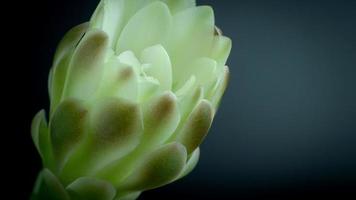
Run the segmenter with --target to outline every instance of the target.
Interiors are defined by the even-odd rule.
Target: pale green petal
[[[173,15],[179,12],[188,8],[190,8],[196,6],[196,1],[194,0],[161,0],[166,3],[170,9],[170,10],[172,14]]]
[[[173,24],[169,39],[164,42],[164,46],[169,54],[170,56],[173,67],[173,76],[174,84],[176,84],[176,81],[180,81],[180,79],[187,69],[190,62],[200,57],[208,57],[210,53],[211,46],[212,46],[214,30],[214,16],[213,11],[210,7],[206,6],[196,7],[190,8],[176,14],[173,18]],[[175,85],[175,88],[180,87],[180,85]]]
[[[60,171],[63,166],[67,160],[71,152],[81,143],[84,136],[85,127],[86,119],[88,111],[83,105],[83,103],[77,100],[73,99],[67,99],[61,103],[58,107],[51,120],[50,127],[51,140],[53,148],[54,155],[57,166],[56,170]]]
[[[118,158],[132,150],[137,146],[143,129],[141,108],[137,104],[118,98],[110,98],[97,103],[92,113],[91,123],[92,125],[93,143],[96,152],[101,151],[106,152],[101,161],[101,165],[105,165],[109,162],[116,158]]]
[[[106,98],[94,103],[96,105],[90,113],[90,127],[91,133],[85,144],[80,147],[70,158],[65,167],[61,176],[65,182],[69,182],[73,181],[75,177],[90,175],[94,173],[115,160],[120,158],[135,148],[138,144],[143,127],[141,110],[137,104],[122,99],[114,98]]]
[[[178,134],[176,140],[177,141],[183,144],[187,149],[188,154],[189,154],[195,150],[201,143],[205,137],[209,130],[212,122],[213,118],[214,111],[212,105],[206,100],[201,100],[199,104],[195,107],[182,129]]]
[[[144,159],[138,167],[133,171],[132,175],[127,178],[118,188],[124,190],[142,191],[162,186],[169,183],[175,179],[179,175],[183,169],[186,162],[187,157],[187,153],[183,145],[176,143],[170,143],[160,148],[149,155]]]
[[[92,30],[87,32],[79,44],[74,53],[70,63],[64,90],[64,98],[72,97],[82,99],[87,99],[93,96],[97,89],[102,76],[103,66],[104,60],[106,56],[108,45],[108,38],[105,32],[98,30]]]
[[[38,152],[40,153],[41,157],[43,157],[42,154],[39,144],[39,136],[41,131],[47,131],[47,125],[45,117],[45,111],[42,109],[36,114],[32,121],[31,128],[31,133],[32,139]]]
[[[145,105],[144,116],[144,132],[143,137],[141,141],[141,144],[146,147],[153,146],[157,146],[161,144],[169,138],[173,133],[177,127],[180,120],[180,114],[177,103],[177,100],[175,96],[172,92],[166,92],[161,95],[153,99]]]
[[[217,34],[214,38],[214,40],[211,54],[211,58],[215,59],[217,62],[219,66],[224,66],[230,53],[232,45],[231,39],[227,37],[218,35]]]
[[[49,168],[52,168],[53,164],[53,157],[52,150],[49,133],[44,110],[42,110],[37,113],[32,122],[31,129],[31,133],[33,141],[42,159],[42,161],[43,165]]]
[[[95,10],[92,16],[91,17],[89,24],[90,28],[95,29],[102,29],[103,25],[104,15],[104,0],[101,0]]]
[[[214,82],[212,81],[216,79],[216,76],[217,64],[215,60],[209,58],[203,57],[204,58],[199,58],[194,61],[190,64],[188,70],[187,68],[185,72],[188,74],[183,77],[188,77],[190,73],[196,77],[196,83],[198,87],[202,87],[208,91],[208,87]],[[183,80],[184,80],[182,76],[181,78]]]
[[[189,158],[187,163],[181,173],[178,177],[177,179],[181,178],[185,176],[191,172],[196,166],[199,160],[200,154],[200,148],[195,149],[192,153],[191,152],[190,158]]]
[[[121,63],[117,57],[113,57],[103,66],[105,69],[103,76],[103,80],[101,81],[101,85],[97,95],[98,98],[112,97],[116,97],[128,100],[129,101],[137,102],[138,100],[139,85],[138,80],[138,75],[135,71],[134,67],[130,66],[131,65]]]
[[[68,194],[60,182],[57,178],[52,172],[47,169],[43,169],[40,173],[36,181],[32,196],[31,195],[31,200],[70,200],[70,198]]]
[[[63,92],[65,82],[70,61],[75,48],[78,44],[87,30],[88,30],[88,23],[84,23],[75,27],[68,31],[61,41],[57,48],[56,53],[54,57],[53,65],[51,70],[52,76],[49,80],[50,84],[49,88],[50,92],[51,106],[50,116],[53,114],[54,110],[58,105],[61,99]]]
[[[182,114],[182,119],[184,119],[185,120],[190,113],[197,104],[204,96],[204,91],[202,87],[195,87],[183,96],[178,99],[180,110],[180,111]]]
[[[70,195],[72,200],[113,200],[116,194],[116,189],[108,182],[88,177],[83,177],[76,180],[72,183],[68,185],[66,189]]]
[[[124,10],[125,2],[122,0],[103,0],[101,6],[102,6],[101,10],[98,11],[98,17],[97,21],[102,21],[101,22],[101,30],[102,30],[108,34],[110,46],[115,49],[115,45],[120,33],[119,30],[121,30],[124,25],[124,17],[123,19],[124,14]],[[94,21],[96,21],[94,18],[92,23],[96,23]]]
[[[168,8],[164,3],[160,2],[155,2],[137,12],[130,20],[123,30],[119,38],[117,45],[116,52],[120,53],[124,51],[129,50],[133,51],[138,56],[142,50],[147,47],[152,45],[159,44],[164,40],[168,33],[170,29],[172,22],[171,16],[170,12]]]
[[[154,45],[156,46],[149,47],[144,50],[141,54],[140,61],[143,63],[147,63],[151,64],[149,68],[143,71],[149,76],[151,76],[158,80],[160,84],[161,89],[164,90],[170,90],[172,85],[172,68],[169,56],[165,49],[160,45]]]
[[[211,98],[211,101],[214,108],[217,109],[217,108],[224,93],[226,89],[227,85],[229,81],[229,69],[226,65],[224,68],[224,72],[220,78],[220,79],[219,83],[217,87],[213,93],[214,94]]]
[[[129,66],[132,66],[135,71],[136,74],[138,74],[140,73],[140,69],[139,69],[141,65],[140,61],[138,60],[132,51],[126,51],[119,54],[118,58],[120,62],[121,63],[125,64]]]
[[[146,101],[146,100],[151,98],[153,96],[157,95],[161,90],[159,81],[156,79],[148,77],[149,78],[141,78],[139,81],[139,101],[142,102]]]
[[[67,53],[72,51],[82,38],[85,33],[88,29],[89,28],[89,24],[88,23],[85,23],[78,25],[68,31],[62,39],[59,44],[56,50],[56,52],[54,58],[53,65],[55,66],[58,64],[59,60],[63,59],[63,58]]]

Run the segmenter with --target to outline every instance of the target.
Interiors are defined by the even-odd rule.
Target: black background
[[[331,1],[301,0],[273,0],[265,1],[249,0],[241,1],[197,0],[199,5],[212,5],[215,11],[216,23],[233,41],[233,49],[228,63],[231,71],[231,81],[209,135],[201,147],[201,159],[196,169],[187,177],[168,186],[144,193],[140,199],[302,199],[315,198],[352,199],[356,198],[356,59],[356,1],[336,0]],[[27,199],[40,167],[40,160],[30,138],[30,123],[35,113],[42,108],[48,108],[47,85],[47,78],[55,48],[64,33],[73,26],[88,20],[98,2],[97,0],[55,0],[43,1],[13,2],[17,5],[2,8],[12,12],[4,17],[2,22],[10,22],[8,26],[3,25],[8,36],[1,39],[11,44],[6,49],[10,57],[4,59],[10,63],[2,66],[12,71],[3,75],[3,80],[9,78],[5,84],[2,97],[10,102],[3,107],[12,110],[5,117],[4,127],[9,125],[9,132],[3,127],[3,134],[12,138],[3,140],[4,154],[9,160],[5,165],[11,168],[3,173],[11,178],[6,183],[13,195],[19,195],[19,199]]]

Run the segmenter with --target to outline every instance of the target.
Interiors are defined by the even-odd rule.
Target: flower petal
[[[160,82],[160,86],[162,90],[170,90],[172,85],[172,68],[169,56],[165,49],[160,45],[154,45],[156,46],[149,47],[142,51],[140,59],[141,62],[151,64],[151,67],[146,70],[145,71],[148,76],[152,76]]]
[[[173,81],[180,80],[182,75],[187,70],[189,62],[197,58],[202,57],[208,57],[212,46],[214,31],[214,16],[213,11],[210,7],[206,6],[200,6],[187,9],[173,16],[173,24],[169,39],[165,41],[163,46],[165,47],[170,56],[173,67]]]
[[[113,57],[106,63],[104,67],[105,69],[101,83],[97,96],[101,98],[110,97],[116,97],[128,100],[129,101],[138,102],[138,90],[139,85],[138,80],[138,74],[135,73],[135,69],[131,66],[126,64],[121,63],[117,57]]]
[[[36,181],[35,186],[31,199],[34,200],[41,200],[45,199],[52,200],[70,200],[70,198],[68,194],[60,182],[57,178],[51,171],[47,169],[43,169],[40,173]]]
[[[49,91],[51,102],[51,107],[50,116],[52,115],[55,109],[59,103],[61,99],[67,74],[70,60],[71,59],[75,48],[78,44],[87,30],[88,30],[88,23],[84,23],[75,27],[68,31],[62,40],[57,48],[56,53],[54,57],[53,65],[51,71],[52,75],[49,79]]]
[[[81,177],[74,181],[74,182],[67,186],[66,190],[67,190],[71,197],[71,199],[80,200],[113,200],[116,194],[116,191],[114,187],[108,182],[88,177]]]
[[[70,154],[78,145],[82,140],[84,136],[84,129],[87,114],[87,110],[80,101],[73,99],[67,99],[61,103],[58,107],[51,120],[50,127],[50,133],[54,156],[57,163],[58,169],[55,170],[60,171],[67,160]]]
[[[206,90],[208,90],[208,88],[212,83],[216,76],[216,72],[217,64],[215,60],[208,58],[204,57],[196,60],[191,63],[190,67],[186,71],[188,74],[186,76],[194,75],[196,78],[196,83],[198,87],[200,86],[204,88]]]
[[[170,12],[168,8],[164,3],[160,2],[155,2],[138,11],[130,20],[123,30],[118,40],[116,48],[116,52],[120,53],[124,51],[129,50],[133,51],[136,55],[139,55],[141,51],[145,48],[156,44],[160,44],[162,40],[166,37],[170,29],[172,21]]]
[[[85,143],[79,147],[76,151],[70,158],[63,170],[61,176],[63,181],[67,183],[74,181],[75,177],[92,175],[105,166],[122,157],[134,149],[138,143],[143,130],[141,111],[137,104],[123,99],[115,98],[106,98],[94,103],[95,104],[90,113],[90,128],[91,132]]]
[[[170,9],[170,10],[172,14],[173,15],[179,12],[188,8],[196,6],[196,1],[194,0],[161,0],[166,3]]]
[[[106,55],[108,48],[108,38],[105,32],[98,30],[92,30],[87,32],[79,44],[74,53],[70,63],[64,90],[63,93],[66,98],[70,97],[88,100],[87,99],[93,96],[98,87],[100,81],[102,77],[103,65]]]
[[[214,37],[214,40],[211,54],[211,58],[215,59],[217,62],[219,66],[224,66],[230,53],[232,45],[232,42],[230,38],[223,36],[218,35]]]
[[[38,152],[40,153],[41,157],[43,157],[42,154],[42,152],[39,145],[39,138],[40,132],[47,131],[47,125],[45,117],[45,112],[44,110],[40,110],[35,116],[33,119],[31,127],[31,133],[32,139],[36,147]]]
[[[191,172],[196,166],[199,160],[200,154],[200,148],[195,149],[191,154],[190,157],[187,162],[184,168],[181,173],[178,177],[177,179],[181,178],[185,176]]]
[[[168,139],[177,127],[180,120],[180,113],[178,108],[177,101],[175,95],[171,92],[165,92],[165,93],[155,98],[145,105],[144,116],[144,132],[143,136],[141,140],[141,146],[149,147],[156,146],[161,144]]]
[[[175,179],[180,173],[183,169],[187,158],[187,153],[183,145],[176,143],[170,143],[160,148],[147,156],[136,168],[132,173],[118,188],[122,190],[137,191],[141,191],[158,187],[162,186],[169,183]]]
[[[192,153],[201,143],[205,137],[209,130],[213,119],[213,115],[214,113],[212,105],[208,101],[203,99],[200,102],[194,109],[188,119],[186,123],[178,134],[176,140],[177,141],[183,144],[187,149],[188,154]]]
[[[211,98],[212,105],[217,109],[217,108],[224,93],[226,89],[229,79],[229,69],[226,65],[224,68],[224,72],[221,77],[218,85],[213,93],[214,94]]]

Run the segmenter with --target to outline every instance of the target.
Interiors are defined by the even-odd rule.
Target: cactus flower
[[[231,50],[231,41],[215,27],[213,9],[208,6],[196,6],[195,0],[101,0],[89,22],[81,24],[69,30],[58,46],[49,76],[50,110],[47,117],[42,109],[34,118],[32,125],[32,138],[42,160],[44,169],[40,172],[31,198],[41,200],[92,200],[112,200],[135,199],[144,191],[163,186],[188,174],[197,164],[199,156],[199,146],[210,128],[220,100],[227,85],[228,68],[225,64]]]

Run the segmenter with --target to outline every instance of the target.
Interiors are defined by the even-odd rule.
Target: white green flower
[[[228,81],[228,68],[225,64],[231,49],[231,41],[215,27],[213,9],[208,6],[196,6],[195,0],[102,0],[91,18],[90,22],[76,26],[66,34],[57,49],[49,77],[50,110],[47,124],[44,110],[40,111],[34,118],[32,126],[32,137],[42,159],[44,168],[37,180],[32,197],[34,199],[85,199],[108,200],[135,199],[143,191],[163,186],[188,174],[197,164],[199,156],[199,146],[207,134]]]

